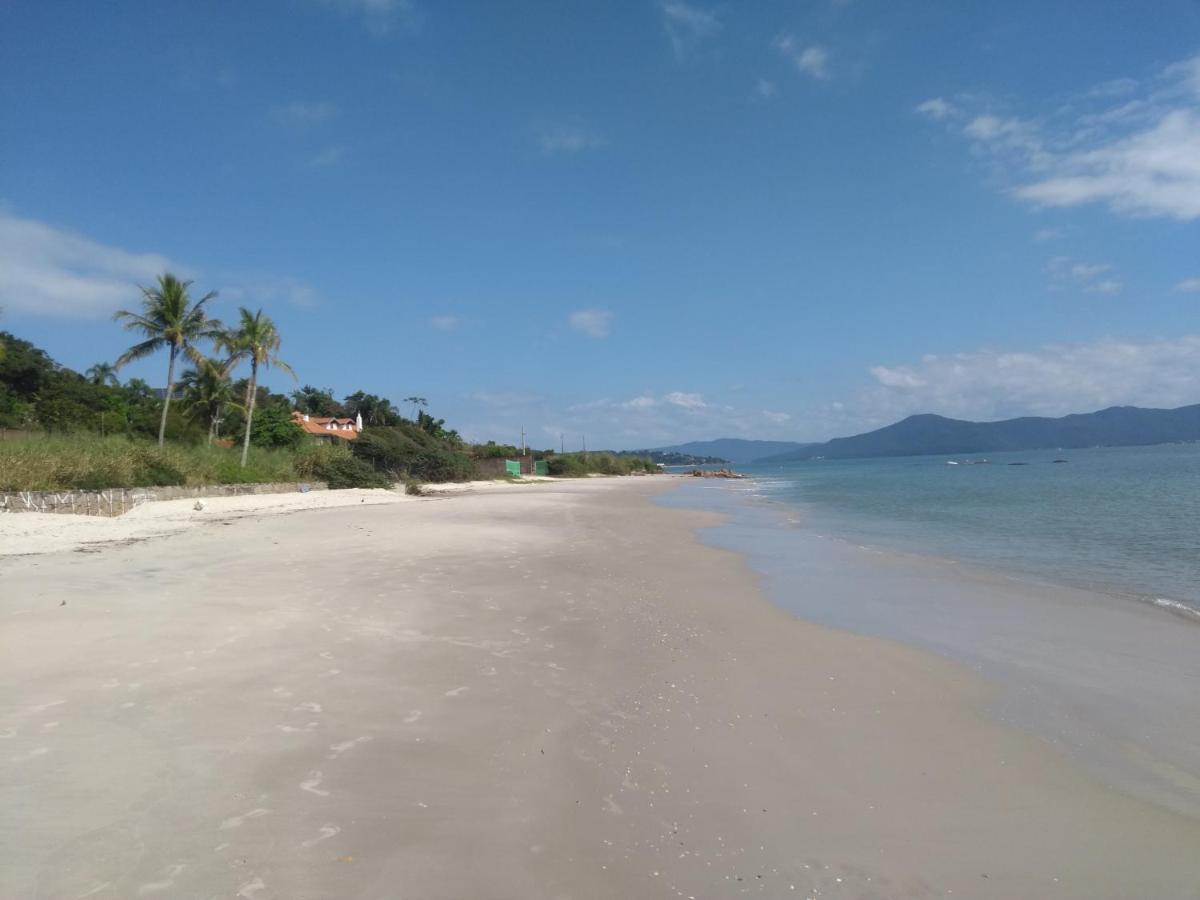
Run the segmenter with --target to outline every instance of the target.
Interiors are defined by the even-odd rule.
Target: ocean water
[[[996,689],[988,711],[1002,722],[1052,743],[1100,777],[1188,816],[1200,818],[1200,601],[1200,445],[992,454],[987,464],[965,465],[963,458],[925,457],[738,467],[746,480],[686,479],[658,503],[721,512],[723,524],[701,530],[701,540],[743,554],[773,601],[802,619],[914,645],[967,665]]]
[[[1200,443],[1149,447],[1003,453],[964,457],[921,457],[834,461],[816,460],[784,465],[738,467],[753,479],[752,494],[789,507],[812,527],[861,543],[973,563],[991,569],[1145,601],[1200,615]]]

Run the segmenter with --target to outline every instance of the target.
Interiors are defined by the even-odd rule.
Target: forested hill
[[[737,464],[745,464],[760,458],[798,451],[808,446],[797,442],[735,439],[727,438],[714,440],[691,442],[648,450],[632,451],[639,454],[665,454],[672,453],[690,457],[709,458],[716,462],[727,462]]]
[[[812,445],[757,460],[763,462],[783,462],[814,458],[854,458],[935,454],[973,453],[1101,446],[1131,446],[1200,440],[1200,404],[1168,410],[1127,407],[1114,407],[1087,414],[1074,414],[1059,418],[1025,417],[993,422],[970,422],[931,414],[915,415],[875,431]]]

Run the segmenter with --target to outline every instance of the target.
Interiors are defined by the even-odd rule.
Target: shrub
[[[319,461],[315,471],[316,478],[326,482],[330,489],[363,488],[386,488],[391,486],[391,481],[367,463],[349,454],[336,454]]]

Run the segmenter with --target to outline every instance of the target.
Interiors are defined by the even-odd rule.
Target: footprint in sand
[[[319,785],[321,784],[323,777],[321,770],[316,770],[309,773],[309,778],[299,785],[300,789],[322,797],[329,796],[329,791],[320,789]]]
[[[404,724],[413,724],[421,718],[422,714],[422,710],[412,710],[402,720]]]
[[[341,830],[339,826],[331,824],[326,824],[320,827],[318,836],[305,841],[300,845],[305,848],[310,848],[339,834]]]
[[[269,814],[269,810],[261,808],[256,808],[242,815],[229,818],[223,821],[219,827],[222,830],[227,830],[237,828],[244,824],[248,820],[260,817]]]
[[[174,885],[175,878],[186,868],[184,864],[177,864],[167,868],[161,881],[146,883],[138,888],[138,896],[146,896],[168,890]]]
[[[449,697],[456,697],[469,689],[469,686],[461,686],[445,692],[444,696]]]
[[[239,887],[237,897],[247,900],[255,900],[256,895],[267,887],[264,882],[260,877],[256,877],[251,881],[247,882]]]
[[[331,752],[328,757],[330,759],[336,759],[344,753],[357,745],[372,741],[372,736],[361,736],[330,747]]]

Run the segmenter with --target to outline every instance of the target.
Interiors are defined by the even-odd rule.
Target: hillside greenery
[[[325,481],[332,487],[384,487],[395,483],[462,481],[474,478],[476,459],[517,457],[516,447],[493,443],[471,445],[426,409],[424,398],[407,397],[414,418],[405,418],[387,398],[357,390],[338,401],[331,392],[307,385],[286,396],[244,379],[230,380],[231,362],[188,356],[193,368],[183,370],[164,420],[162,393],[137,378],[121,383],[113,366],[99,362],[84,375],[56,363],[46,352],[9,332],[0,331],[0,490],[53,490],[265,482]],[[550,472],[562,478],[656,470],[651,460],[608,453],[560,454],[532,450],[534,459],[548,459]],[[366,425],[356,441],[333,445],[317,444],[291,420],[294,408],[315,415],[362,417]],[[245,412],[250,398],[255,411],[247,440]],[[243,466],[239,446],[247,448]],[[157,442],[161,428],[165,440],[160,447]]]

